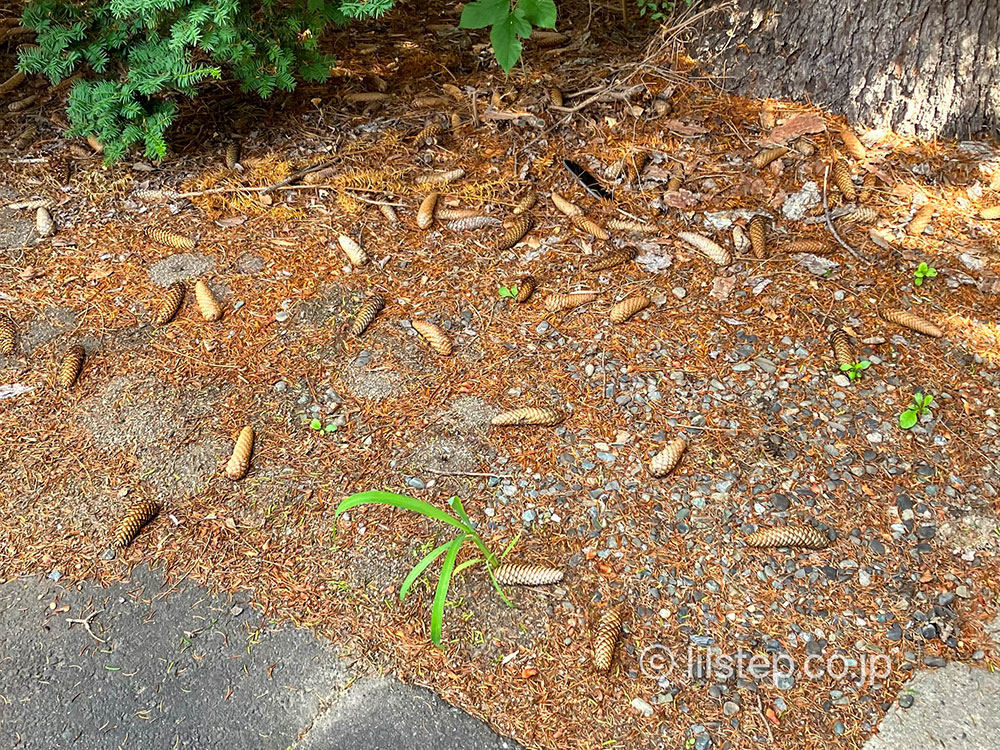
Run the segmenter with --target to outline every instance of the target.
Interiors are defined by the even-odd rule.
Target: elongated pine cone
[[[643,171],[650,162],[650,153],[643,151],[631,155],[624,160],[625,181],[630,182],[635,182],[640,178]]]
[[[682,176],[675,174],[669,178],[666,188],[667,192],[674,192],[680,189],[683,185],[683,180]]]
[[[147,524],[156,516],[160,509],[160,505],[154,500],[141,500],[131,504],[128,508],[124,517],[119,523],[113,535],[112,546],[116,549],[124,549],[133,541],[143,527]]]
[[[225,468],[226,475],[233,481],[237,481],[243,478],[248,471],[253,450],[254,438],[254,428],[250,424],[242,428],[236,441],[233,452]]]
[[[879,220],[879,214],[875,209],[869,206],[858,206],[853,212],[843,217],[842,221],[852,224],[873,225]]]
[[[655,477],[662,477],[667,475],[676,467],[680,460],[688,445],[686,439],[682,436],[673,440],[650,460],[649,469],[650,474]]]
[[[497,582],[503,585],[511,585],[534,586],[555,584],[562,581],[564,575],[562,570],[538,565],[508,563],[499,566],[494,573]]]
[[[425,197],[421,203],[418,209],[416,220],[418,228],[423,229],[428,229],[433,223],[435,216],[435,208],[440,194],[437,192],[432,192]]]
[[[766,236],[767,226],[767,222],[765,218],[759,214],[752,217],[748,226],[748,233],[752,251],[755,257],[759,259],[765,258],[767,254]]]
[[[366,264],[369,260],[369,256],[357,241],[346,235],[341,234],[338,238],[338,242],[341,248],[347,256],[352,266],[356,267],[360,267]]]
[[[851,128],[845,126],[840,131],[841,138],[848,153],[856,159],[863,160],[867,157],[867,152],[864,146]]]
[[[989,207],[980,209],[980,218],[987,220],[993,220],[1000,219],[1000,205]]]
[[[828,254],[834,251],[834,246],[830,243],[823,240],[809,239],[801,239],[791,241],[784,246],[785,252],[791,254],[806,253],[818,255]]]
[[[231,142],[226,146],[225,159],[226,167],[231,170],[235,169],[239,162],[240,152],[240,146],[235,142]]]
[[[637,249],[630,247],[613,250],[596,258],[588,264],[587,270],[591,272],[598,272],[626,264],[634,260],[637,254]]]
[[[529,231],[534,223],[531,217],[525,214],[521,214],[513,219],[512,223],[507,230],[494,244],[494,249],[499,250],[505,250],[514,247]]]
[[[831,336],[831,345],[834,351],[838,367],[854,364],[854,360],[848,335],[841,329],[836,329]]]
[[[43,206],[36,209],[36,231],[40,237],[49,237],[55,234],[55,224],[48,208]]]
[[[783,146],[779,146],[761,151],[751,160],[751,164],[758,169],[762,169],[766,167],[774,161],[788,153],[789,149]]]
[[[179,194],[177,191],[164,189],[141,189],[134,191],[133,195],[137,199],[144,202],[159,203],[167,202],[176,199]]]
[[[38,134],[37,128],[33,125],[29,124],[17,137],[14,142],[14,148],[19,151],[23,151],[33,144]]]
[[[886,309],[880,311],[880,316],[885,320],[938,339],[944,335],[941,329],[931,322],[909,311],[894,309]]]
[[[444,128],[442,124],[438,123],[431,123],[419,131],[415,137],[416,144],[419,146],[426,146],[434,144],[444,132]]]
[[[164,295],[157,308],[152,321],[154,325],[160,326],[165,325],[172,321],[181,309],[186,293],[186,285],[182,282],[178,281],[173,283],[165,290]]]
[[[479,215],[474,215],[452,221],[448,223],[447,228],[453,231],[466,231],[479,229],[490,226],[495,226],[501,223],[497,218],[489,216]]]
[[[560,409],[544,407],[523,407],[499,414],[492,418],[491,424],[495,426],[554,426],[565,419],[565,415]]]
[[[148,227],[145,232],[149,238],[161,245],[189,251],[195,247],[195,240],[189,237],[164,230],[154,227]]]
[[[71,388],[77,381],[81,373],[86,354],[83,346],[78,344],[70,346],[64,354],[58,375],[58,384],[64,388]]]
[[[440,327],[427,321],[417,320],[411,321],[412,326],[434,351],[443,356],[447,356],[451,354],[453,350],[452,344],[446,332]]]
[[[528,189],[517,201],[512,210],[512,215],[519,215],[531,209],[535,204],[537,200],[537,193],[532,189]]]
[[[579,216],[583,214],[583,211],[580,207],[566,199],[555,191],[551,191],[551,199],[553,203],[560,212],[569,217]]]
[[[645,222],[619,219],[613,219],[608,222],[607,226],[609,230],[617,232],[628,232],[642,234],[654,234],[659,231],[659,227],[654,224]]]
[[[606,240],[610,239],[610,233],[599,224],[590,218],[583,215],[576,215],[569,218],[571,222],[577,229],[598,239],[602,240]]]
[[[440,172],[422,175],[416,178],[415,183],[419,185],[445,185],[458,180],[465,176],[465,169],[456,169],[445,172]]]
[[[366,298],[362,303],[355,318],[350,330],[350,334],[355,337],[362,335],[368,328],[374,320],[378,313],[384,308],[385,300],[383,296],[378,294],[374,294]]]
[[[626,298],[612,307],[609,313],[609,319],[611,323],[616,324],[624,323],[650,305],[651,301],[649,298],[643,295],[635,295]]]
[[[829,546],[829,539],[811,526],[785,526],[760,530],[750,535],[746,538],[747,545],[753,547],[783,547],[817,549],[821,549]]]
[[[399,224],[398,215],[393,206],[385,204],[379,204],[378,208],[385,218],[392,224]]]
[[[0,313],[0,355],[9,355],[13,352],[17,336],[17,329],[13,319],[5,314]]]
[[[874,193],[878,183],[878,176],[873,172],[867,172],[863,178],[862,189],[858,197],[859,202],[864,203],[869,202]]]
[[[598,623],[593,640],[593,659],[595,668],[600,672],[607,672],[611,666],[622,626],[622,616],[619,608],[613,607],[603,613]]]
[[[710,239],[696,233],[688,232],[680,232],[677,236],[682,240],[700,252],[711,261],[721,266],[727,266],[733,261],[730,252]]]
[[[199,279],[195,285],[195,298],[201,314],[204,320],[208,322],[214,322],[221,319],[223,311],[214,294],[206,281]]]
[[[924,233],[930,222],[935,212],[936,207],[932,202],[928,202],[919,208],[907,226],[905,231],[912,236],[918,236]]]
[[[389,94],[381,92],[357,92],[348,94],[343,97],[346,102],[351,103],[370,103],[384,101],[392,97]]]
[[[482,214],[481,209],[463,208],[458,208],[438,207],[435,212],[435,218],[442,221],[455,220],[459,220],[467,218],[481,216]]]
[[[589,292],[576,292],[574,293],[552,293],[547,296],[543,303],[546,310],[550,312],[559,312],[564,310],[571,309],[592,302],[598,298],[597,293]]]
[[[534,277],[529,274],[520,278],[516,285],[517,289],[517,293],[514,299],[515,303],[523,303],[527,301],[538,285]]]
[[[549,88],[549,95],[551,103],[555,106],[560,107],[564,106],[564,98],[562,93],[560,89],[556,87]]]
[[[840,191],[846,201],[851,202],[856,200],[857,194],[851,176],[850,170],[846,162],[839,159],[832,164],[831,173],[832,181]]]

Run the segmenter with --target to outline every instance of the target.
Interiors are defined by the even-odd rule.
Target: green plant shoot
[[[918,287],[923,285],[925,279],[935,278],[938,274],[936,269],[925,262],[921,262],[918,267],[914,272],[914,285]]]
[[[933,403],[933,396],[918,391],[913,395],[911,405],[899,415],[899,425],[904,430],[909,429],[916,425],[920,418],[926,413],[930,413],[930,408]]]
[[[841,371],[846,372],[851,382],[853,382],[861,378],[863,371],[868,369],[871,365],[871,362],[867,360],[862,360],[854,363],[846,363],[840,366]]]

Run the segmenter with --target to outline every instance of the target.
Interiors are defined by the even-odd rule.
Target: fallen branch
[[[91,629],[90,624],[90,620],[97,615],[102,613],[105,610],[101,610],[92,613],[84,618],[66,618],[67,623],[71,626],[73,624],[79,624],[83,625],[87,633],[99,643],[106,643],[106,640],[99,638]]]

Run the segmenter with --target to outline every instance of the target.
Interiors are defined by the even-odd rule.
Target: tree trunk
[[[807,100],[846,115],[853,122],[928,138],[936,135],[963,137],[1000,129],[1000,0],[735,0],[718,32],[707,35],[703,51],[709,51],[714,72],[724,77],[725,89],[757,98],[773,97]]]

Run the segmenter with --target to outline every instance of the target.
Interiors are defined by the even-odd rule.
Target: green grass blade
[[[452,541],[449,541],[439,546],[428,553],[414,566],[404,580],[400,592],[400,601],[404,600],[410,588],[423,572],[433,561],[447,550]]]
[[[443,564],[438,582],[432,607],[431,626],[431,639],[434,644],[440,647],[444,609],[448,591],[457,556],[462,544],[467,535],[463,532],[456,537],[448,546],[448,551]]]
[[[509,553],[520,539],[520,532],[518,532],[512,540],[508,544],[504,549],[501,554],[499,558],[502,561]]]
[[[352,495],[340,503],[334,514],[338,515],[356,506],[366,504],[383,504],[414,512],[450,525],[464,532],[472,531],[469,527],[459,519],[443,510],[422,500],[403,495],[380,491],[369,491]]]
[[[462,521],[472,529],[472,524],[458,495],[454,495],[449,501],[449,504],[458,514]]]
[[[475,558],[475,559],[466,561],[456,567],[453,573],[453,576],[457,576],[461,572],[467,568],[480,563],[486,561],[485,557]]]
[[[487,566],[487,571],[490,579],[494,587],[504,602],[508,607],[513,608],[514,604],[510,601],[503,591],[491,567]]]

